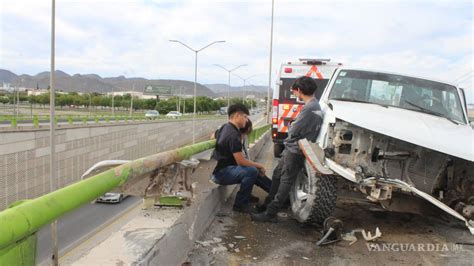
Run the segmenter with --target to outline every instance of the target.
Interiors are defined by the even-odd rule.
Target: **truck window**
[[[295,97],[290,90],[291,87],[296,79],[294,78],[282,78],[281,80],[281,84],[279,90],[279,97],[280,101],[287,103],[291,103],[296,102],[296,98]],[[318,88],[314,94],[317,99],[319,100],[328,82],[328,79],[315,79]]]

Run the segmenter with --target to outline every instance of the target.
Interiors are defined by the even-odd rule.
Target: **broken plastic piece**
[[[382,234],[379,228],[377,226],[375,233],[375,234],[373,237],[372,234],[371,235],[370,231],[366,233],[366,231],[364,230],[362,230],[362,234],[365,240],[368,241],[372,241],[382,236]]]

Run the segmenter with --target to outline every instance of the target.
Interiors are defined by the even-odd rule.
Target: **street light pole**
[[[214,65],[223,69],[228,72],[228,103],[227,108],[229,108],[230,104],[230,76],[231,72],[232,72],[243,66],[247,66],[247,64],[243,64],[233,68],[234,69],[230,69],[230,70],[226,68],[221,65],[217,64],[214,64]]]
[[[267,102],[266,106],[267,118],[267,123],[270,123],[270,91],[271,87],[272,69],[272,52],[273,34],[273,30],[274,10],[274,0],[272,0],[272,7],[271,24],[270,43],[269,65],[269,82],[267,94]]]
[[[55,189],[56,173],[55,152],[55,86],[54,88],[55,82],[55,0],[52,0],[51,33],[51,59],[50,82],[50,147],[50,192],[53,192]],[[59,265],[57,233],[57,219],[51,223],[52,250],[52,265],[56,266]]]
[[[19,87],[17,84],[16,89],[16,113],[17,119],[19,116]]]
[[[135,84],[133,84],[132,87],[131,102],[130,110],[130,114],[129,116],[131,117],[133,113],[133,96],[135,88]]]
[[[242,80],[243,80],[244,84],[243,82],[242,95],[242,103],[244,103],[245,99],[245,91],[246,81],[252,78],[257,76],[258,75],[253,75],[246,78],[242,78],[241,76],[234,74],[236,76]]]
[[[112,104],[111,102],[112,108],[112,116],[114,116],[114,89],[112,89]]]
[[[223,40],[219,41],[215,41],[205,46],[200,49],[194,49],[189,46],[178,40],[169,40],[170,42],[174,42],[179,43],[195,53],[195,70],[194,89],[194,100],[193,117],[192,128],[193,132],[192,137],[192,142],[194,145],[195,141],[195,128],[196,110],[196,101],[197,73],[197,57],[199,52],[212,45],[217,43],[221,43],[226,42]]]
[[[176,111],[181,112],[181,94],[182,86],[179,87],[178,100],[178,110]]]

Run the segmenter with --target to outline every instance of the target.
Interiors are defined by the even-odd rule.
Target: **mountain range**
[[[182,94],[193,95],[194,82],[182,80],[154,79],[148,79],[137,77],[127,78],[123,76],[103,78],[96,74],[77,74],[71,75],[60,70],[55,70],[56,80],[55,86],[57,90],[68,92],[94,92],[103,93],[115,91],[131,91],[134,85],[136,91],[143,91],[147,86],[170,87],[178,94],[180,89]],[[9,83],[11,87],[16,86],[28,88],[36,88],[45,89],[49,87],[50,81],[50,72],[47,71],[39,73],[33,76],[25,74],[18,75],[8,70],[0,69],[0,83]],[[197,96],[222,97],[227,96],[228,86],[224,84],[210,84],[204,85],[197,83],[196,92]],[[246,95],[251,94],[261,97],[266,96],[266,87],[262,86],[246,86],[245,91]],[[242,94],[242,87],[231,87],[231,96],[239,98]]]

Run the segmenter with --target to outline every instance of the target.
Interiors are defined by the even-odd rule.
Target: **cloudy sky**
[[[202,0],[198,1],[178,0],[174,1],[164,0],[56,0],[56,68],[71,74],[96,73],[103,77],[116,76],[194,80],[194,53],[179,44],[167,41],[174,38],[198,49],[213,41],[223,40],[227,43],[216,44],[198,53],[198,81],[202,83],[227,83],[227,73],[212,64],[220,64],[228,68],[243,64],[248,64],[235,72],[244,77],[255,75],[249,82],[259,86],[268,84],[268,68],[271,10],[271,0]],[[459,80],[462,86],[469,90],[469,101],[474,103],[473,82],[473,7],[472,1],[403,1],[363,1],[275,0],[275,11],[272,74],[274,78],[281,62],[292,61],[298,58],[329,58],[349,66],[386,70],[451,81]],[[17,0],[13,1],[2,1],[0,5],[0,67],[18,73],[35,74],[49,69],[50,57],[50,44],[51,0]],[[241,85],[238,81],[234,78],[232,84]]]

